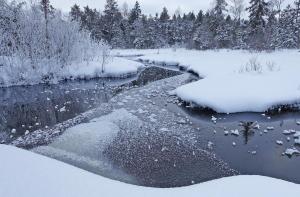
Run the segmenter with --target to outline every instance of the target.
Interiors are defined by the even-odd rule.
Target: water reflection
[[[246,122],[242,121],[241,120],[240,125],[242,128],[241,132],[243,132],[244,139],[244,143],[247,144],[248,144],[249,140],[249,138],[255,134],[255,133],[254,129],[257,128],[257,123],[253,122]]]
[[[38,129],[49,127],[75,117],[79,114],[94,108],[109,101],[114,95],[134,86],[141,86],[150,82],[181,74],[180,72],[168,70],[162,68],[150,67],[143,70],[138,76],[126,79],[98,79],[86,81],[66,81],[66,82],[54,85],[46,85],[22,86],[6,88],[0,88],[0,143],[7,143],[19,136]]]

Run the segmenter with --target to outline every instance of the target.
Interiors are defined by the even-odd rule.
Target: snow
[[[232,130],[231,133],[232,135],[239,136],[240,134],[238,130]]]
[[[283,133],[285,135],[289,135],[297,133],[295,132],[297,131],[291,129],[289,130],[284,130]]]
[[[263,112],[275,106],[296,103],[300,101],[300,92],[299,88],[300,80],[296,76],[290,75],[284,76],[286,80],[277,80],[283,77],[277,74],[268,74],[270,75],[237,74],[233,73],[232,75],[222,76],[214,76],[208,77],[202,80],[179,87],[176,91],[176,94],[183,100],[194,103],[205,108],[210,108],[220,113],[254,112]],[[294,80],[288,80],[288,78],[296,79]]]
[[[202,51],[179,49],[176,52],[169,49],[158,50],[150,50],[124,51],[124,54],[145,54],[145,56],[136,58],[142,61],[155,63],[163,61],[166,66],[170,62],[177,62],[182,66],[198,74],[205,79],[178,88],[174,93],[182,99],[204,108],[210,108],[220,113],[255,112],[264,112],[270,109],[283,105],[288,105],[297,104],[300,100],[300,78],[297,76],[300,71],[300,66],[298,63],[300,60],[300,53],[296,50],[286,50],[271,52],[270,53],[264,52],[258,53],[239,50],[226,50],[212,51],[214,50]],[[259,65],[257,70],[249,70],[251,61]]]
[[[285,154],[289,156],[298,155],[300,154],[300,151],[295,148],[290,148],[286,150],[285,153]]]
[[[131,178],[122,172],[114,170],[110,162],[104,157],[103,152],[108,145],[112,143],[117,136],[122,126],[130,124],[138,125],[141,124],[139,119],[124,109],[118,109],[102,117],[94,119],[87,123],[82,123],[68,129],[53,142],[46,146],[41,146],[34,149],[31,151],[62,161],[66,162],[79,167],[83,167],[94,172],[98,172],[104,175],[116,178],[126,176],[126,178]]]
[[[105,71],[104,73],[100,72],[102,71],[102,65],[101,61],[93,61],[86,63],[72,64],[74,65],[69,66],[69,70],[70,76],[76,79],[77,78],[85,79],[86,78],[107,77],[125,77],[130,75],[137,74],[139,68],[143,67],[144,66],[140,63],[130,60],[128,60],[124,58],[114,57],[109,61],[108,65],[105,65]]]
[[[107,63],[104,68],[104,72],[102,74],[102,60],[95,58],[94,60],[86,61],[76,61],[69,64],[62,68],[59,66],[54,67],[49,70],[49,68],[45,67],[38,68],[34,70],[27,69],[25,73],[19,73],[22,72],[16,69],[5,66],[0,67],[0,87],[4,87],[22,85],[31,85],[48,82],[51,83],[56,83],[62,80],[69,79],[87,79],[105,77],[119,78],[123,78],[131,76],[137,74],[138,70],[143,67],[143,64],[130,60],[124,58],[114,57],[108,57]],[[44,77],[48,75],[52,72],[54,74],[53,79],[48,79],[51,81],[45,81]],[[16,65],[21,64],[17,61],[12,59],[11,61]],[[0,56],[0,65],[3,57]]]
[[[199,196],[200,193],[203,196],[242,196],[249,197],[255,196],[260,197],[271,196],[275,197],[284,196],[297,196],[300,191],[299,185],[283,181],[265,177],[257,176],[239,176],[221,179],[201,184],[181,188],[167,189],[149,188],[130,185],[98,176],[58,161],[10,146],[0,145],[0,157],[4,158],[0,164],[0,196],[11,197],[37,197],[41,196],[48,197],[64,197],[68,196],[77,197],[87,196],[92,197],[101,195],[104,196],[150,196]],[[253,188],[252,192],[246,192],[250,187]]]

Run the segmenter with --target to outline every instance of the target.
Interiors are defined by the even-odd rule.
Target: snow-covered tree
[[[229,0],[230,4],[229,3],[230,8],[229,6],[229,11],[232,15],[234,19],[234,20],[239,21],[240,21],[241,18],[243,13],[245,10],[245,4],[244,0]]]
[[[168,15],[168,11],[166,7],[164,7],[162,12],[160,16],[160,21],[163,22],[167,22],[170,18],[169,13]]]
[[[114,0],[107,0],[106,3],[104,13],[102,17],[102,23],[103,27],[102,31],[104,39],[109,43],[111,44],[111,42],[113,38],[116,33],[120,32],[120,22],[122,18],[122,16],[118,8],[118,5],[116,1]]]
[[[141,10],[140,5],[138,1],[137,0],[133,9],[132,9],[129,15],[129,23],[132,24],[136,21],[134,20],[138,20],[141,16],[142,11]]]
[[[23,3],[19,4],[15,2],[9,3],[6,1],[1,0],[0,5],[0,44],[0,56],[1,72],[4,72],[5,78],[0,78],[0,83],[18,84],[21,83],[32,83],[44,81],[55,81],[64,75],[67,71],[66,67],[74,63],[78,63],[91,61],[99,56],[98,54],[105,45],[101,42],[95,42],[91,39],[89,31],[81,30],[80,25],[77,21],[65,20],[60,11],[52,9],[51,14],[47,16],[47,28],[45,28],[45,13],[40,4],[33,4],[25,8]],[[45,47],[47,41],[47,48]]]
[[[249,45],[256,49],[264,49],[265,47],[264,42],[265,44],[265,30],[266,22],[269,10],[268,9],[268,3],[264,0],[250,0],[250,7],[247,8],[250,14],[249,17]]]
[[[72,21],[76,21],[81,22],[82,12],[80,8],[76,3],[75,6],[74,4],[71,8],[70,15]]]

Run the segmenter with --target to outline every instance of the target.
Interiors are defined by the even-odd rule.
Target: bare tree
[[[128,3],[126,2],[125,1],[122,5],[121,9],[121,13],[123,17],[127,19],[129,16],[129,12]]]
[[[270,2],[271,6],[273,6],[276,10],[277,14],[278,12],[278,16],[279,20],[281,18],[282,8],[285,1],[286,0],[271,0]]]
[[[181,16],[182,12],[180,7],[178,7],[175,11],[175,15],[177,18]]]
[[[109,46],[104,44],[102,50],[102,72],[101,70],[102,74],[104,73],[106,68],[105,68],[106,66],[109,62],[110,54],[110,50]]]
[[[235,20],[240,21],[241,17],[242,17],[243,13],[245,10],[245,4],[244,0],[229,0],[229,6],[230,4],[229,10],[230,12],[233,16]]]

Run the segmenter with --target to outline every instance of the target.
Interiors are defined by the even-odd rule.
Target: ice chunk
[[[231,130],[231,135],[239,136],[240,134],[238,130]]]
[[[300,151],[295,148],[290,148],[285,151],[285,155],[291,156],[295,155],[299,155],[300,153]]]

